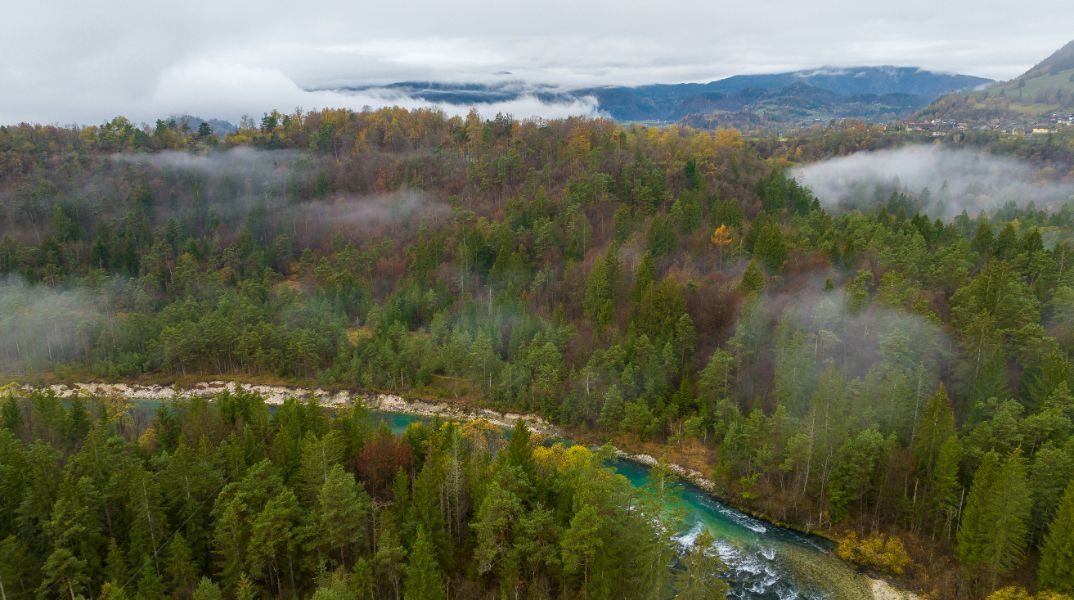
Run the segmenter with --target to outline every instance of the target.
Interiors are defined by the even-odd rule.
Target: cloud
[[[405,108],[435,107],[450,115],[464,115],[471,109],[470,105],[428,102],[391,89],[373,88],[351,92],[321,89],[303,89],[279,69],[216,61],[199,60],[179,65],[164,72],[148,105],[153,107],[152,114],[171,114],[182,113],[218,116],[236,121],[244,114],[259,114],[276,109],[287,111],[300,107],[309,110],[325,108],[349,108],[357,110],[393,106]],[[546,102],[529,93],[508,101],[485,103],[474,105],[483,116],[489,119],[499,113],[510,114],[517,118],[560,118],[572,115],[596,116],[598,103],[592,98],[558,102]]]
[[[310,0],[299,9],[281,0],[214,2],[207,0],[136,2],[129,0],[55,1],[6,0],[0,9],[2,20],[11,25],[0,38],[0,122],[99,122],[118,114],[146,122],[173,112],[232,118],[271,109],[383,106],[384,96],[361,98],[308,90],[415,80],[498,82],[513,80],[575,88],[614,84],[705,81],[736,74],[832,66],[899,64],[1002,78],[1018,74],[1069,40],[1074,24],[1067,0],[1031,0],[986,12],[967,0],[940,3],[911,0],[896,14],[887,5],[836,0],[813,4],[780,0],[764,4],[682,0],[671,5],[653,0],[624,3],[607,0],[529,2],[506,0],[491,11],[487,3],[474,0],[369,3],[338,0]],[[589,104],[549,106],[531,99],[518,105],[492,108],[529,117],[587,113]],[[1024,14],[1049,15],[1044,19],[1023,19]],[[400,106],[413,106],[407,98],[399,98]]]
[[[893,192],[904,192],[913,195],[921,210],[934,217],[948,219],[965,211],[972,216],[994,210],[1010,202],[1023,206],[1031,202],[1040,207],[1051,207],[1072,199],[1074,186],[1043,178],[1030,165],[1012,158],[995,156],[978,150],[948,148],[937,145],[916,145],[890,150],[857,153],[791,169],[791,175],[814,192],[823,205],[838,210],[869,209],[886,202]]]

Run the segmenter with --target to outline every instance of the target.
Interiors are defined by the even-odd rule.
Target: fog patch
[[[392,230],[416,230],[421,223],[451,216],[451,206],[423,192],[415,190],[399,190],[391,193],[363,196],[339,196],[329,199],[302,203],[293,207],[295,224],[301,241],[315,242],[317,238],[338,235],[353,237],[357,234],[367,235],[387,233]]]
[[[941,368],[952,352],[952,341],[939,324],[931,318],[888,303],[879,298],[855,300],[836,279],[833,290],[827,286],[828,278],[821,274],[801,282],[792,289],[763,295],[743,306],[732,341],[745,359],[745,369],[738,381],[739,393],[747,397],[755,397],[769,391],[797,415],[804,414],[814,393],[821,386],[825,371],[832,369],[857,399],[858,408],[893,426],[898,422],[903,427],[915,421],[914,414],[934,391],[942,373]],[[765,364],[775,370],[766,376]]]
[[[212,177],[254,177],[269,181],[281,181],[285,179],[297,161],[302,155],[296,151],[286,150],[262,150],[240,146],[228,150],[199,153],[167,150],[150,154],[117,153],[111,156],[112,160],[121,163],[143,165],[157,170],[185,172]]]
[[[949,219],[965,211],[972,216],[993,211],[1010,203],[1026,207],[1031,201],[1039,208],[1050,208],[1072,200],[1074,186],[1043,177],[1028,163],[1012,158],[992,155],[978,150],[947,148],[935,145],[916,145],[896,149],[857,153],[793,168],[790,173],[800,183],[809,187],[826,208],[844,211],[874,209],[888,202],[893,194],[903,194],[910,207],[936,218]]]
[[[59,364],[77,361],[88,355],[97,331],[109,322],[109,313],[113,294],[106,285],[97,290],[80,287],[68,288],[54,287],[42,284],[32,285],[17,277],[0,278],[0,372],[14,373],[24,370],[38,370]]]

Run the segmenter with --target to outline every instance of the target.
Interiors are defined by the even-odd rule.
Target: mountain
[[[737,76],[704,84],[654,85],[631,88],[598,88],[579,90],[578,94],[591,95],[597,99],[601,110],[620,121],[686,122],[703,126],[734,126],[742,129],[799,126],[841,118],[859,118],[871,121],[882,121],[908,115],[944,92],[974,87],[989,81],[970,76],[933,74],[913,69],[889,67],[866,67],[838,72],[822,70],[766,75]]]
[[[739,75],[705,83],[659,84],[632,87],[608,86],[565,90],[546,86],[530,86],[517,82],[490,84],[422,82],[401,82],[379,87],[368,86],[345,88],[341,91],[372,91],[403,95],[431,102],[469,105],[508,101],[530,94],[546,102],[567,102],[589,97],[596,100],[600,111],[618,121],[669,123],[683,121],[702,126],[733,126],[745,128],[800,126],[836,118],[857,118],[879,121],[908,116],[941,95],[952,91],[972,89],[993,82],[988,79],[964,75],[936,73],[913,67],[880,66],[840,68],[832,67],[772,74]]]
[[[1074,119],[1074,40],[1015,79],[994,84],[980,90],[951,93],[939,99],[916,115],[919,120],[937,119],[942,121],[961,122],[977,127],[1009,128],[1038,127],[1049,129],[1071,123]]]

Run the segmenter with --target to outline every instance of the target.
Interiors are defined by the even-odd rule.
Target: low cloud
[[[307,202],[294,206],[294,228],[300,243],[313,244],[318,240],[338,235],[352,238],[358,235],[383,235],[391,231],[415,231],[422,222],[448,217],[452,214],[450,206],[424,193],[413,190],[401,190],[391,193],[358,197],[350,196],[340,196],[328,200]]]
[[[25,369],[38,369],[78,359],[88,352],[96,331],[108,322],[113,293],[105,285],[99,289],[53,287],[41,284],[31,285],[16,277],[0,278],[0,372],[15,373]]]
[[[225,151],[208,153],[197,153],[177,151],[165,151],[149,154],[134,154],[118,153],[111,156],[112,160],[123,163],[144,165],[159,170],[170,170],[190,172],[202,175],[220,177],[238,177],[255,176],[264,180],[279,181],[286,177],[295,163],[302,155],[298,152],[286,150],[265,151],[247,147],[236,147]]]
[[[514,99],[497,102],[466,104],[427,101],[396,90],[381,88],[371,88],[358,91],[344,91],[329,89],[305,89],[278,68],[259,66],[216,60],[196,60],[176,65],[162,73],[151,96],[134,117],[141,119],[153,119],[154,115],[177,114],[193,114],[214,116],[237,122],[244,115],[258,115],[276,109],[286,112],[299,108],[314,110],[325,108],[346,108],[357,110],[368,108],[398,107],[409,109],[433,107],[451,115],[464,115],[474,108],[485,118],[492,118],[498,113],[510,114],[518,119],[541,118],[561,118],[574,115],[594,116],[598,114],[597,101],[591,97],[558,101],[545,101],[531,94],[524,94]]]
[[[987,213],[1012,202],[1022,207],[1032,202],[1038,207],[1052,207],[1071,200],[1074,195],[1074,186],[1046,178],[1030,165],[1013,158],[996,156],[976,150],[947,148],[936,145],[917,145],[891,150],[858,153],[792,169],[791,175],[814,192],[825,206],[838,210],[871,209],[886,202],[894,192],[909,194],[920,210],[934,217],[948,219],[958,215],[964,210],[972,216],[983,211]]]

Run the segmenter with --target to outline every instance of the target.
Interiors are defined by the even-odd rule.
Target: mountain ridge
[[[835,67],[829,66],[780,73],[741,75],[700,83],[652,84],[633,86],[595,86],[566,89],[543,85],[528,85],[515,81],[490,84],[406,81],[377,86],[352,86],[335,89],[346,92],[378,91],[405,95],[429,102],[453,104],[484,104],[509,101],[524,96],[533,96],[545,102],[567,102],[590,98],[595,99],[601,112],[618,121],[669,123],[684,121],[750,129],[756,124],[795,126],[837,118],[860,118],[875,121],[907,116],[946,92],[976,88],[991,83],[990,79],[966,75],[934,72],[917,67],[883,66]]]

